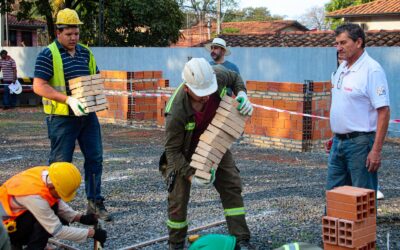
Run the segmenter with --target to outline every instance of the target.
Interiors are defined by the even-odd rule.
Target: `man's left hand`
[[[381,153],[375,150],[371,150],[368,155],[366,162],[366,168],[367,168],[369,172],[376,172],[379,168],[381,164]]]
[[[87,215],[82,215],[80,218],[80,223],[86,225],[94,225],[98,223],[98,216],[94,214],[85,214]]]
[[[238,107],[239,112],[243,115],[246,115],[251,116],[253,111],[253,107],[247,96],[247,95],[244,91],[240,91],[237,96],[235,100],[239,102],[240,103]]]

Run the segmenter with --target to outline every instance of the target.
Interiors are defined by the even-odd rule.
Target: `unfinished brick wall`
[[[115,91],[115,95],[107,95],[110,109],[98,113],[100,118],[108,122],[127,124],[135,124],[156,127],[163,127],[165,122],[164,113],[169,97],[164,95],[172,95],[175,89],[170,87],[168,80],[162,78],[162,71],[143,71],[137,72],[115,71],[101,71],[102,76],[105,80],[105,89]],[[258,146],[276,148],[294,151],[322,150],[324,141],[331,136],[329,121],[317,118],[311,118],[284,112],[255,108],[253,115],[245,125],[244,141]],[[264,106],[325,117],[329,117],[330,93],[330,82],[312,82],[304,83],[247,81],[248,95],[252,103]],[[132,93],[142,93],[160,94],[154,97],[132,96]]]
[[[104,121],[113,123],[132,124],[151,126],[156,126],[158,111],[160,108],[158,105],[158,97],[131,96],[133,92],[157,93],[160,85],[164,86],[168,84],[168,80],[162,79],[162,71],[140,71],[136,72],[118,71],[101,71],[101,74],[104,79],[104,87],[106,91],[114,91],[115,95],[107,95],[107,99],[109,104],[109,109],[104,111],[98,112],[98,117]]]
[[[320,150],[323,146],[323,142],[331,136],[329,121],[316,118],[312,118],[273,110],[267,110],[259,108],[255,108],[252,117],[247,123],[245,129],[244,140],[249,143],[259,146],[283,149],[294,151],[305,151]],[[330,93],[331,86],[329,82],[311,82],[302,84],[289,82],[273,82],[247,81],[248,95],[252,103],[264,106],[285,110],[327,117],[329,116]]]

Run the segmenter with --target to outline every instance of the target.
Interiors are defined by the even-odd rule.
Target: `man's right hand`
[[[331,153],[330,152],[332,145],[333,141],[333,137],[331,138],[327,141],[324,143],[325,152],[327,153]]]
[[[215,169],[213,168],[211,168],[210,175],[211,173],[211,177],[210,180],[206,180],[193,175],[191,178],[191,180],[192,186],[197,187],[211,187],[215,180]]]
[[[101,229],[95,229],[95,234],[94,232],[93,238],[97,241],[101,243],[102,247],[104,247],[104,243],[106,242],[107,236],[107,232],[105,230]]]
[[[80,116],[87,115],[87,114],[84,109],[85,109],[85,106],[77,99],[73,97],[69,96],[68,95],[66,102],[71,108],[76,116]]]

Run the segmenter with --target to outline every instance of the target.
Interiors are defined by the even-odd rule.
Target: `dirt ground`
[[[285,243],[297,241],[308,242],[321,246],[321,218],[323,214],[325,202],[324,191],[327,155],[323,152],[299,153],[259,148],[240,143],[233,145],[232,151],[242,175],[244,199],[247,211],[247,219],[252,235],[252,243],[256,249],[272,249]],[[163,130],[140,129],[107,124],[102,124],[104,156],[104,167],[102,183],[102,192],[106,199],[106,206],[114,217],[114,221],[104,225],[109,235],[106,245],[107,249],[118,249],[163,236],[167,235],[166,222],[166,196],[165,185],[158,171],[158,160],[163,148]],[[31,166],[46,165],[49,152],[49,143],[45,118],[40,108],[20,108],[0,112],[0,184],[15,174]],[[400,249],[400,168],[399,153],[400,145],[398,140],[392,140],[384,145],[382,166],[379,172],[380,187],[386,198],[378,203],[378,219],[377,244],[379,249]],[[223,219],[223,211],[216,190],[199,189],[192,190],[188,218],[191,222],[189,228],[196,227]],[[76,198],[70,205],[77,210],[84,212],[87,207],[83,185],[79,190]],[[203,233],[228,233],[225,224],[199,232]],[[74,162],[82,171],[83,159],[78,147],[74,156]],[[91,242],[80,244],[65,242],[81,249],[89,249]],[[166,249],[166,243],[162,242],[143,249]]]

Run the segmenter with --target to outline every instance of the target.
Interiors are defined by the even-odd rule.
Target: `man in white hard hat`
[[[230,49],[226,45],[226,41],[221,38],[214,38],[212,42],[208,44],[205,45],[205,47],[210,53],[210,55],[213,60],[209,62],[212,65],[218,65],[218,64],[222,65],[228,69],[240,74],[239,68],[233,63],[227,60],[225,60],[225,56],[229,56],[231,53]],[[228,91],[228,95],[230,96],[232,95],[232,91],[229,87]]]
[[[236,73],[227,69],[221,65],[212,66],[203,58],[194,58],[185,64],[182,74],[183,82],[177,89],[166,106],[166,132],[165,151],[160,160],[160,170],[167,182],[168,196],[168,219],[167,224],[169,231],[169,249],[184,249],[184,245],[188,227],[187,216],[187,208],[189,200],[191,186],[214,186],[220,195],[230,235],[236,236],[238,246],[239,244],[244,249],[249,246],[250,234],[245,218],[245,210],[243,201],[241,180],[231,152],[227,150],[218,166],[218,171],[211,170],[212,177],[210,181],[205,181],[194,176],[195,169],[190,166],[190,159],[196,148],[200,137],[212,120],[219,105],[221,99],[226,93],[228,87],[232,88],[236,96],[236,100],[240,102],[239,110],[242,115],[247,116],[252,114],[253,108],[246,94],[246,89],[240,76]]]
[[[101,194],[101,179],[103,167],[103,153],[101,137],[101,128],[95,112],[86,112],[85,106],[76,98],[71,96],[71,92],[68,81],[74,78],[99,73],[93,53],[87,46],[79,43],[80,26],[82,24],[76,11],[66,8],[58,12],[56,21],[57,39],[41,52],[37,57],[34,74],[33,89],[36,94],[43,97],[43,103],[44,111],[47,116],[48,135],[51,143],[51,149],[49,163],[58,162],[72,162],[76,142],[77,140],[85,160],[84,164],[85,174],[85,189],[88,202],[87,214],[98,213],[101,219],[108,221],[113,219],[104,206],[104,198]]]

